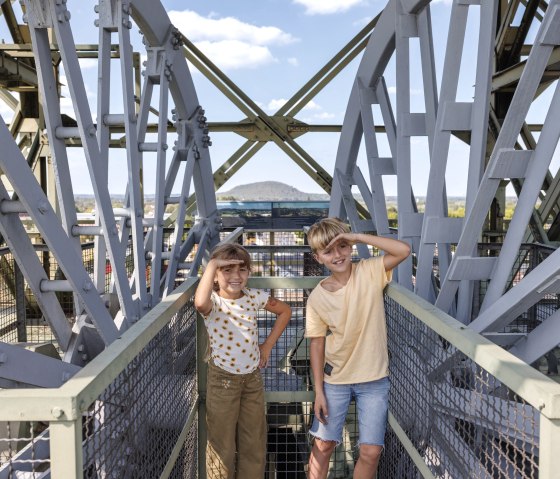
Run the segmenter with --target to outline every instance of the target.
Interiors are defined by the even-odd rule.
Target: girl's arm
[[[325,249],[329,249],[331,247],[337,242],[342,240],[347,241],[353,244],[360,243],[366,244],[378,248],[384,252],[383,259],[385,270],[388,271],[394,268],[408,257],[411,251],[410,246],[403,241],[394,239],[367,234],[359,233],[347,233],[345,234],[341,234],[334,238]]]
[[[265,305],[264,309],[277,315],[277,318],[271,331],[267,338],[263,343],[259,345],[260,355],[259,367],[266,367],[268,364],[270,353],[273,347],[287,326],[291,317],[291,309],[289,305],[284,302],[271,297],[270,297]]]

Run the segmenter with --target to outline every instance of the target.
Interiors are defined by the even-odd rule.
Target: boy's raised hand
[[[337,243],[343,241],[351,245],[355,245],[358,241],[356,237],[357,235],[353,233],[341,233],[331,240],[328,245],[324,248],[324,250],[328,250],[333,247]]]

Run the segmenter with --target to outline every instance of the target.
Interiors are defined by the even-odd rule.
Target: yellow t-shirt
[[[383,289],[391,281],[392,271],[385,272],[382,256],[359,261],[352,265],[352,272],[346,286],[334,292],[329,292],[319,283],[309,296],[307,303],[306,326],[305,336],[310,338],[326,336],[324,381],[331,384],[347,384],[367,382],[383,378],[388,375],[387,337],[383,297]]]

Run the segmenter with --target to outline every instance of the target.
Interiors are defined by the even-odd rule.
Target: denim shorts
[[[389,378],[385,377],[381,379],[364,383],[350,384],[332,384],[324,383],[324,391],[327,403],[328,415],[327,424],[322,424],[315,416],[311,427],[310,434],[324,441],[333,441],[338,444],[342,443],[343,429],[351,400],[355,400],[356,404],[359,433],[359,444],[384,446],[384,439],[387,421],[388,410]]]

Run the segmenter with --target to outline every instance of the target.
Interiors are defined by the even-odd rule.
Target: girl
[[[209,337],[210,349],[207,384],[206,413],[208,439],[206,455],[207,478],[260,478],[264,477],[266,448],[266,425],[263,382],[259,368],[267,365],[272,348],[286,327],[291,317],[291,309],[287,304],[271,297],[264,291],[246,288],[250,273],[251,261],[249,254],[242,246],[235,244],[223,244],[214,250],[201,279],[195,295],[195,307],[204,317]],[[257,311],[264,308],[278,316],[268,337],[262,344],[258,344]]]

